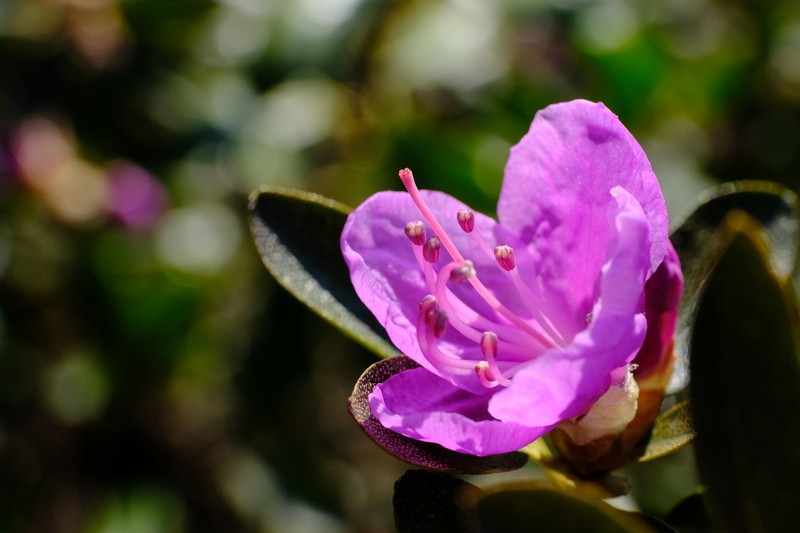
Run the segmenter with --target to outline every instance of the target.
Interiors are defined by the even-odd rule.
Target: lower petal
[[[418,368],[397,374],[375,388],[370,398],[370,407],[374,416],[387,428],[411,438],[427,442],[434,442],[454,451],[481,456],[503,453],[520,449],[546,433],[551,427],[530,427],[512,422],[502,422],[491,417],[487,409],[488,395],[475,395],[456,387],[423,368]]]
[[[584,414],[600,396],[606,392],[611,384],[611,372],[630,362],[642,346],[647,327],[644,311],[644,288],[650,260],[649,254],[650,228],[646,215],[636,199],[622,188],[617,187],[611,191],[617,203],[616,227],[617,231],[616,243],[610,258],[602,268],[599,281],[599,298],[593,310],[590,326],[575,337],[570,345],[561,350],[552,351],[524,366],[513,376],[511,385],[492,396],[488,411],[497,419],[532,426],[554,425],[565,419]]]

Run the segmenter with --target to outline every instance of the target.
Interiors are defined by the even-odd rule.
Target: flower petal
[[[677,322],[678,310],[683,288],[683,277],[679,259],[674,249],[670,243],[663,262],[656,271],[648,280],[645,287],[645,308],[648,324],[647,336],[641,349],[634,361],[638,366],[635,374],[637,380],[641,380],[662,369],[666,358],[670,356]]]
[[[614,239],[611,257],[602,268],[600,283],[600,297],[593,310],[590,326],[575,337],[570,345],[561,350],[554,350],[524,366],[513,376],[511,385],[495,394],[490,401],[489,412],[498,419],[530,426],[546,426],[556,424],[562,420],[584,414],[611,384],[611,372],[629,362],[639,350],[644,340],[647,324],[643,313],[644,283],[649,267],[649,244],[651,231],[647,216],[635,198],[621,187],[614,187],[612,192],[618,212],[614,226],[617,235]]]
[[[389,453],[402,460],[414,465],[443,472],[463,474],[483,474],[511,470],[522,467],[527,461],[527,455],[516,452],[480,457],[459,453],[445,448],[434,443],[415,440],[385,428],[371,413],[368,399],[375,386],[384,382],[392,376],[419,367],[412,359],[400,355],[381,360],[367,369],[359,379],[349,400],[349,409],[354,419],[366,434]]]
[[[551,427],[528,427],[512,422],[501,422],[492,418],[487,411],[487,397],[475,395],[454,386],[422,368],[418,368],[397,374],[375,388],[370,398],[371,411],[384,427],[418,440],[437,443],[454,451],[482,456],[504,453],[520,449],[548,431]]]
[[[614,114],[602,104],[579,100],[551,106],[537,113],[528,133],[512,150],[506,169],[498,210],[501,225],[520,236],[536,259],[536,274],[543,277],[571,312],[576,328],[593,304],[596,274],[606,259],[606,252],[615,235],[613,213],[609,212],[608,193],[614,186],[621,186],[632,194],[643,208],[653,237],[648,252],[648,273],[652,273],[662,261],[668,245],[666,207],[656,178],[643,150]]]

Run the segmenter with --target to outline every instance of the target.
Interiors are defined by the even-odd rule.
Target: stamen
[[[486,302],[498,313],[520,329],[520,332],[527,334],[530,341],[533,341],[545,348],[550,348],[556,345],[553,340],[534,328],[504,306],[480,283],[476,284],[476,277],[474,273],[474,268],[470,262],[451,262],[441,269],[437,277],[435,293],[440,300],[446,300],[446,282],[453,278],[453,273],[458,269],[465,266],[465,263],[469,263],[469,269],[460,273],[455,275],[456,281],[463,281],[462,275],[469,273],[473,274],[466,278]]]
[[[420,303],[420,312],[423,317],[427,317],[428,313],[433,310],[437,308],[438,304],[437,300],[435,296],[429,294],[423,298],[423,299]]]
[[[470,261],[466,261],[453,269],[450,273],[450,281],[455,283],[459,283],[464,281],[476,275],[476,272],[473,263]]]
[[[474,229],[475,223],[475,219],[474,214],[471,210],[467,209],[460,209],[457,214],[457,218],[458,222],[462,229],[467,233],[471,233]]]
[[[498,263],[504,270],[509,271],[516,269],[516,259],[514,249],[507,245],[500,245],[495,248],[494,254]]]
[[[434,263],[438,261],[440,253],[440,240],[437,236],[433,236],[425,242],[423,249],[423,256],[426,261],[430,263]]]
[[[412,245],[412,249],[419,267],[423,273],[427,285],[430,291],[433,292],[436,284],[436,275],[432,266],[431,263],[427,262],[423,256],[424,246]]]
[[[487,388],[494,388],[500,385],[500,383],[494,379],[488,364],[486,361],[479,361],[475,366],[474,371],[483,386]]]
[[[447,323],[447,316],[445,312],[438,308],[436,298],[432,295],[428,295],[421,302],[417,322],[417,340],[424,357],[443,372],[459,375],[469,375],[473,370],[473,362],[448,355],[441,350],[437,344],[437,339],[444,335],[445,327]]]
[[[439,339],[443,338],[447,328],[448,321],[448,317],[445,311],[437,307],[428,312],[426,316],[426,323],[432,330],[436,338]]]
[[[498,337],[494,332],[486,331],[481,338],[481,349],[484,355],[491,377],[497,382],[502,385],[507,386],[511,384],[511,381],[502,374],[497,364],[497,359]]]
[[[432,290],[437,296],[437,302],[447,314],[449,322],[459,333],[479,344],[482,335],[482,331],[493,330],[504,338],[500,342],[506,356],[512,356],[516,354],[527,354],[522,359],[529,359],[533,354],[537,354],[549,347],[512,325],[503,325],[482,316],[471,309],[446,287],[447,277],[454,264],[450,264],[444,268],[438,277]],[[462,318],[461,313],[466,313],[469,315]],[[431,265],[425,263],[429,271]],[[477,328],[482,328],[480,332]]]
[[[426,232],[423,221],[417,220],[415,221],[411,221],[406,224],[405,230],[405,234],[413,244],[420,246],[424,244]]]
[[[533,319],[543,332],[557,344],[565,347],[566,343],[564,336],[557,329],[549,318],[544,314],[535,300],[530,289],[523,281],[518,269],[514,268],[513,270],[509,270],[509,274],[519,295],[522,299],[524,304],[530,313]]]
[[[419,190],[416,185],[413,175],[410,169],[406,168],[399,171],[399,176],[403,184],[406,189],[425,220],[429,223],[435,234],[441,239],[441,243],[455,261],[463,261],[464,259],[457,248],[422,197]]]

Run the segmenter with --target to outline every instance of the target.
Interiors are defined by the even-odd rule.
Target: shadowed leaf
[[[340,236],[349,210],[346,206],[318,195],[294,190],[265,188],[250,197],[251,228],[258,251],[266,267],[279,283],[302,302],[350,336],[382,356],[387,357],[398,353],[386,336],[385,330],[362,303],[354,290],[339,247]]]
[[[696,306],[698,292],[707,278],[724,247],[719,234],[720,228],[728,213],[734,210],[744,211],[763,227],[769,247],[769,260],[780,277],[789,277],[795,268],[797,253],[800,242],[800,211],[797,198],[794,193],[776,183],[757,181],[742,181],[724,184],[701,195],[697,207],[672,234],[670,238],[680,258],[685,281],[685,285],[677,329],[675,350],[676,364],[669,391],[674,392],[684,388],[688,382],[688,342]]]
[[[369,437],[389,453],[410,464],[443,472],[465,474],[481,474],[512,470],[522,467],[527,461],[527,454],[516,452],[480,457],[451,451],[437,444],[419,441],[407,437],[385,428],[371,413],[368,398],[374,387],[397,373],[420,366],[407,356],[395,356],[378,362],[367,369],[359,379],[349,400],[349,410],[353,417]]]
[[[697,435],[695,447],[699,473],[706,484],[713,518],[728,532],[785,531],[788,524],[795,523],[800,503],[800,360],[798,356],[798,307],[791,280],[773,270],[768,247],[757,224],[741,213],[733,213],[726,221],[726,248],[700,294],[691,342],[691,390],[694,424]]]
[[[707,511],[706,498],[704,493],[695,493],[680,501],[674,508],[670,510],[666,517],[666,522],[677,529],[682,533],[695,533],[708,532],[712,531]]]
[[[471,503],[479,498],[483,491],[471,484],[446,474],[416,470],[409,470],[395,483],[393,501],[395,525],[399,533],[416,533],[425,532],[438,533],[479,531],[468,523],[464,512]]]
[[[480,525],[479,531],[486,533],[503,533],[515,531],[540,531],[553,533],[582,531],[597,533],[648,532],[652,530],[631,514],[622,512],[598,500],[580,499],[563,493],[545,489],[520,489],[518,490],[503,490],[486,495],[479,500],[476,507],[477,520]]]

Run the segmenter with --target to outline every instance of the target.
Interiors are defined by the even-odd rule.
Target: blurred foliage
[[[246,232],[247,194],[263,184],[307,189],[353,206],[378,189],[397,188],[396,169],[411,166],[424,186],[453,193],[479,210],[493,211],[509,146],[524,134],[536,109],[575,97],[604,101],[642,142],[662,182],[669,206],[675,216],[708,184],[736,179],[769,179],[800,190],[800,6],[791,0],[641,2],[632,0],[6,0],[0,4],[0,531],[379,531],[391,529],[391,485],[405,468],[371,443],[350,420],[345,402],[360,372],[375,359],[304,308],[268,277]],[[637,499],[646,511],[663,514],[692,490],[657,495],[643,482]],[[631,477],[647,480],[653,462]]]

